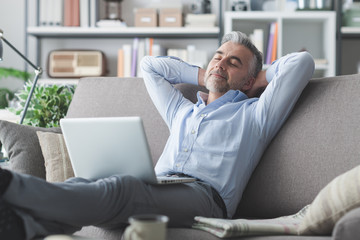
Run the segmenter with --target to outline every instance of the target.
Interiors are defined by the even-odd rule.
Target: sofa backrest
[[[143,120],[146,133],[149,143],[154,164],[160,156],[166,143],[169,133],[168,128],[153,104],[147,92],[142,78],[127,78],[105,77],[98,77],[96,78],[86,78],[80,79],[79,83],[76,88],[76,90],[66,116],[68,118],[91,117],[109,117],[132,116],[140,116]],[[184,95],[193,101],[196,99],[196,92],[203,88],[197,87],[185,88]],[[187,84],[180,84],[175,87],[182,89]]]
[[[86,78],[80,79],[66,116],[67,118],[84,117],[111,117],[134,116],[138,116],[142,117],[152,156],[154,162],[160,155],[165,145],[169,132],[167,126],[161,118],[147,93],[145,86],[141,78],[120,78],[100,77],[98,78]]]
[[[311,80],[303,92],[287,121],[268,147],[253,174],[245,190],[236,215],[241,217],[268,218],[293,214],[306,205],[311,203],[320,190],[335,177],[360,164],[360,74]]]

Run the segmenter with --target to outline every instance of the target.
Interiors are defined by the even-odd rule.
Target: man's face
[[[253,55],[250,50],[243,46],[232,42],[227,42],[221,45],[210,62],[207,68],[204,81],[206,88],[211,92],[216,93],[220,93],[224,94],[231,89],[245,91],[251,88],[253,82],[248,76],[250,65]]]

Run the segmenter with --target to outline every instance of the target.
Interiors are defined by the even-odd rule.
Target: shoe
[[[12,179],[12,175],[10,171],[5,169],[2,169],[0,166],[0,197],[2,196],[7,189]]]
[[[10,208],[4,201],[0,201],[0,239],[3,240],[24,240],[25,238],[25,232],[24,225],[22,220],[15,212],[15,211]]]

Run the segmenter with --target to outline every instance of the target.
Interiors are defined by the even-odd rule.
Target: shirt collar
[[[233,103],[242,101],[249,98],[248,97],[248,96],[239,90],[230,90],[227,92],[222,96],[214,101],[214,103],[216,102],[221,105],[229,102],[233,102]],[[208,94],[204,92],[199,91],[197,94],[198,101],[197,101],[196,105],[199,106],[202,104],[206,105],[206,103],[208,99]]]

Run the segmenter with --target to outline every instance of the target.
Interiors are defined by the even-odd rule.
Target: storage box
[[[346,10],[344,14],[344,26],[359,27],[360,27],[360,8],[352,8],[347,10]]]
[[[135,9],[135,27],[156,27],[158,26],[158,22],[157,9],[153,8],[137,8],[139,9]]]
[[[182,12],[181,8],[162,8],[164,9],[160,9],[159,13],[160,23],[160,27],[182,27],[183,25],[183,21]]]

